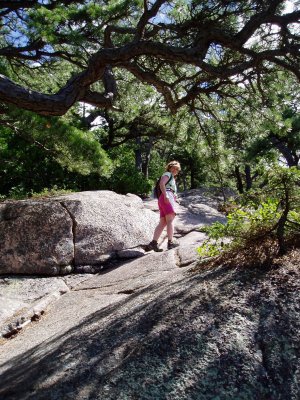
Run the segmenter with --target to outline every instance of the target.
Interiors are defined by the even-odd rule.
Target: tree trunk
[[[245,166],[246,188],[246,191],[250,190],[252,186],[251,167],[250,169],[250,167],[247,163]]]
[[[112,145],[114,138],[114,121],[112,117],[111,119],[108,113],[109,112],[105,112],[105,118],[108,124],[108,137],[107,142],[104,146],[103,144],[103,149],[108,149]]]
[[[286,252],[285,240],[284,236],[285,230],[285,225],[287,221],[288,215],[290,209],[289,198],[289,192],[287,187],[285,187],[285,194],[284,207],[283,212],[278,222],[278,224],[276,234],[278,242],[279,247],[279,251],[278,254],[281,255],[285,254]]]
[[[141,145],[141,137],[137,136],[135,140],[136,144],[135,155],[135,166],[137,171],[142,172],[143,168],[142,154]]]
[[[149,177],[149,165],[150,161],[151,151],[153,147],[153,137],[149,137],[149,139],[147,143],[145,145],[145,159],[143,165],[143,173],[145,177],[145,179],[148,179]]]
[[[289,167],[296,166],[298,165],[299,159],[296,155],[296,157],[294,157],[292,152],[277,136],[272,133],[270,133],[269,137],[271,142],[277,149],[282,155],[285,159]]]
[[[190,173],[191,181],[191,185],[190,189],[194,189],[196,188],[195,177],[195,172],[192,166],[191,167]]]
[[[238,192],[242,194],[243,192],[244,194],[244,191],[242,179],[239,168],[239,166],[235,166],[234,174],[236,178],[236,184]]]
[[[181,177],[183,185],[183,189],[185,192],[188,188],[187,185],[187,181],[186,176],[184,172],[182,172],[181,175]]]

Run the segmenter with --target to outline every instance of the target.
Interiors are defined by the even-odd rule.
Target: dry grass
[[[195,273],[203,271],[203,270],[212,269],[222,265],[233,267],[244,267],[251,268],[276,266],[285,262],[293,260],[300,265],[300,237],[296,237],[286,242],[287,250],[284,256],[279,256],[278,254],[279,248],[277,240],[269,237],[264,239],[260,239],[256,241],[252,240],[247,242],[243,248],[233,249],[225,251],[218,256],[200,260],[198,264],[193,268],[192,272]]]

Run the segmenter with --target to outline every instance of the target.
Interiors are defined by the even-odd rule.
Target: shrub
[[[286,252],[287,243],[297,243],[300,235],[300,193],[299,189],[300,175],[300,171],[295,168],[290,168],[276,167],[266,175],[266,186],[261,190],[256,192],[252,192],[241,198],[241,205],[227,216],[227,224],[215,223],[206,229],[209,239],[198,248],[198,252],[201,257],[216,257],[223,253],[229,256],[244,251],[255,257],[255,249],[264,248],[270,257],[274,252],[280,255]],[[271,253],[267,250],[268,246],[272,251]]]
[[[4,196],[0,195],[0,201],[3,200],[11,199],[16,200],[20,200],[30,198],[41,198],[58,196],[71,193],[72,191],[73,190],[66,189],[62,189],[58,188],[55,184],[52,188],[44,188],[39,192],[29,191],[31,192],[26,192],[23,187],[21,185],[14,187],[10,190],[10,191],[8,196]]]

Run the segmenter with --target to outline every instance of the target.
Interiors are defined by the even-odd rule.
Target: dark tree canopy
[[[292,12],[285,12],[285,0],[244,0],[240,1],[220,0],[203,1],[197,0],[154,1],[130,0],[12,0],[0,2],[1,29],[0,48],[1,59],[0,100],[3,104],[10,104],[44,115],[64,115],[76,102],[81,101],[102,108],[111,108],[115,100],[123,70],[127,70],[140,81],[154,87],[163,97],[168,108],[173,112],[183,105],[190,104],[197,98],[212,96],[229,97],[231,85],[259,80],[275,68],[288,70],[300,80],[300,56],[299,27],[300,11],[294,8]],[[59,67],[69,72],[68,82],[61,82],[59,89],[40,92],[38,88],[28,86],[27,82],[11,72],[21,69],[32,70],[43,76],[45,81],[50,81]]]

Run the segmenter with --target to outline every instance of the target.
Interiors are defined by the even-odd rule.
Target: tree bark
[[[246,164],[245,166],[245,170],[246,186],[246,191],[250,190],[252,187],[252,183],[251,170],[250,165]]]
[[[140,136],[137,136],[135,140],[136,145],[135,152],[135,167],[137,171],[142,172],[143,170],[142,152],[141,145],[142,147],[141,138]]]
[[[297,156],[295,158],[291,150],[275,135],[271,133],[269,136],[271,142],[274,146],[274,147],[278,149],[278,150],[282,155],[285,159],[289,167],[296,166],[298,165],[299,159]]]
[[[243,183],[239,168],[239,166],[235,166],[234,173],[234,175],[236,179],[236,186],[239,193],[244,193]]]
[[[281,216],[278,222],[278,224],[276,234],[278,242],[279,247],[279,251],[278,254],[283,256],[286,252],[286,247],[284,233],[285,235],[285,225],[287,221],[288,215],[290,209],[289,192],[287,187],[285,187],[285,191],[284,208]]]
[[[51,43],[46,43],[40,36],[33,39],[28,38],[28,43],[23,47],[4,42],[0,54],[9,63],[14,60],[47,63],[63,60],[83,70],[74,76],[56,94],[46,94],[21,86],[2,75],[0,79],[0,101],[44,115],[63,115],[79,100],[100,108],[111,108],[116,98],[117,86],[112,72],[114,68],[124,69],[131,72],[142,82],[152,86],[162,95],[168,108],[174,113],[184,104],[189,104],[201,94],[205,96],[213,93],[219,96],[229,96],[227,89],[229,85],[235,85],[237,75],[260,73],[266,60],[271,65],[291,71],[300,80],[299,61],[299,44],[288,28],[293,24],[298,24],[300,12],[296,11],[284,15],[276,14],[283,0],[271,0],[267,2],[258,2],[256,11],[245,22],[237,33],[227,28],[227,22],[233,15],[221,0],[211,8],[212,17],[209,21],[209,13],[204,19],[201,12],[191,13],[183,22],[171,23],[167,20],[164,7],[166,0],[157,0],[153,2],[144,2],[144,7],[140,9],[140,18],[125,26],[123,17],[96,21],[106,26],[104,38],[91,33],[84,25],[72,19],[65,21],[65,27],[72,27],[67,33],[61,34],[57,29],[55,40],[63,49],[65,45],[69,50],[53,51]],[[42,3],[36,0],[2,1],[2,15],[6,15],[7,20],[15,22],[7,25],[13,35],[14,26],[20,25],[25,33],[27,25],[34,24],[34,14],[39,7],[55,9],[58,5],[73,6],[78,0],[65,0]],[[278,32],[278,45],[260,50],[243,45],[267,24],[274,25],[280,28]],[[82,46],[100,46],[85,62],[82,58],[82,48],[76,42],[72,42],[68,34],[76,32],[86,36]],[[221,48],[219,63],[211,63],[207,54],[212,45]],[[91,90],[91,85],[103,80],[104,92],[100,93]],[[182,74],[179,70],[182,65],[192,66],[195,71],[189,78],[184,68]],[[162,71],[167,67],[176,71],[174,75],[164,80]],[[245,15],[247,4],[242,2],[235,18]],[[152,21],[158,13],[162,14],[161,21],[154,24]],[[272,33],[265,33],[266,38],[261,37],[265,44]],[[219,14],[218,24],[214,22],[213,13]],[[121,32],[126,33],[126,39],[119,40]],[[86,19],[91,23],[91,17],[87,13]],[[112,19],[115,25],[109,25]],[[181,96],[177,94],[181,92],[185,93]],[[71,53],[72,45],[75,50]]]
[[[190,171],[191,183],[190,187],[191,185],[190,189],[195,189],[197,187],[195,179],[195,172],[193,166],[194,165],[190,165]]]
[[[148,143],[147,141],[145,144],[145,160],[143,164],[143,173],[145,177],[145,179],[148,179],[149,177],[149,167],[151,155],[151,153],[153,146],[153,137],[149,137]]]

